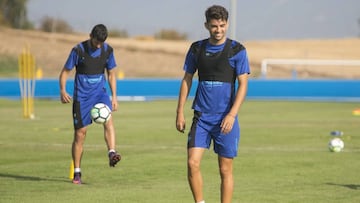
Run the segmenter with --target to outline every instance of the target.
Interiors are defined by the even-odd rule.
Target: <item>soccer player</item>
[[[75,184],[81,184],[81,170],[80,168],[83,151],[83,145],[87,131],[87,126],[92,123],[90,112],[91,108],[97,103],[103,103],[109,106],[112,111],[116,111],[118,106],[116,91],[116,78],[115,71],[116,63],[113,52],[113,48],[104,41],[107,39],[108,33],[106,26],[102,24],[98,24],[93,27],[89,39],[78,44],[72,49],[68,58],[59,76],[60,94],[61,103],[73,103],[72,111],[73,115],[74,137],[72,145],[72,156],[74,163],[74,177],[72,182]],[[115,150],[115,131],[113,121],[113,116],[104,125],[104,137],[107,145],[109,162],[110,167],[114,167],[120,161],[121,157]],[[73,98],[66,92],[66,82],[69,75],[75,66],[75,76]],[[111,100],[105,88],[106,80],[105,73],[107,74],[108,82],[111,92],[112,99]]]
[[[194,42],[190,47],[185,58],[184,69],[185,73],[181,82],[178,101],[176,120],[176,127],[178,131],[184,132],[185,128],[184,106],[192,85],[194,73],[197,71],[199,81],[192,107],[194,114],[191,127],[188,136],[187,149],[188,180],[195,202],[200,203],[204,203],[203,188],[203,181],[200,169],[201,161],[204,151],[210,147],[211,142],[213,142],[215,152],[218,156],[218,163],[221,182],[221,203],[230,203],[232,199],[234,183],[233,176],[233,158],[237,156],[240,134],[240,129],[238,121],[238,112],[246,96],[248,83],[248,75],[250,72],[249,64],[245,47],[237,41],[227,38],[226,33],[228,29],[228,12],[224,7],[217,5],[213,5],[206,10],[205,15],[206,19],[205,26],[209,33],[209,38]],[[237,79],[238,87],[234,84]]]

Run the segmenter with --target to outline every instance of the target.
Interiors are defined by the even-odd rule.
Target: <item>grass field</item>
[[[118,112],[114,113],[116,125],[118,149],[124,158],[115,168],[109,168],[106,149],[100,125],[93,125],[89,127],[82,164],[83,185],[74,185],[69,181],[70,151],[72,136],[71,105],[64,105],[57,101],[35,100],[36,120],[26,120],[21,117],[21,103],[16,100],[0,100],[0,202],[38,202],[78,202],[165,203],[172,202],[186,203],[193,202],[186,178],[186,136],[175,131],[175,113],[176,101],[120,102]],[[240,113],[240,121],[242,130],[239,154],[234,163],[235,181],[234,203],[298,203],[360,202],[360,178],[359,174],[360,164],[360,118],[351,114],[352,110],[360,107],[358,103],[318,102],[246,101]],[[202,165],[206,203],[219,203],[219,180],[216,157],[212,150],[206,152]],[[331,137],[328,133],[333,130],[344,130],[345,149],[342,153],[332,153],[328,151],[327,144]],[[188,101],[187,120],[187,128],[190,127],[192,112]]]

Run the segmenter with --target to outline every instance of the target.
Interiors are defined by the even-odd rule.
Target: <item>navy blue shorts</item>
[[[221,129],[220,125],[223,119],[227,113],[211,114],[194,111],[194,115],[192,125],[190,131],[188,135],[188,143],[187,147],[190,148],[196,147],[209,149],[212,141],[214,145],[214,150],[218,155],[223,157],[232,158],[237,156],[238,149],[240,136],[240,128],[237,116],[236,116],[232,130],[227,134],[221,133]]]
[[[92,121],[90,113],[91,109],[95,104],[99,103],[103,103],[106,104],[112,111],[112,107],[111,103],[110,98],[107,94],[103,94],[101,95],[87,100],[79,101],[74,101],[73,106],[73,124],[75,129],[78,129],[86,126],[91,124],[93,122]]]

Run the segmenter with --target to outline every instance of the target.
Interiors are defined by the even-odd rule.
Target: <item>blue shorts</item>
[[[188,148],[197,147],[210,149],[212,139],[214,143],[214,150],[218,155],[223,157],[232,158],[237,156],[238,149],[240,137],[240,128],[237,116],[236,116],[232,130],[227,134],[222,134],[220,125],[223,119],[227,113],[212,114],[202,113],[194,110],[194,115],[192,125],[190,131],[188,135]]]
[[[99,103],[103,103],[106,104],[112,111],[112,106],[111,104],[110,97],[105,93],[94,97],[93,97],[87,100],[78,101],[74,101],[72,110],[73,112],[73,124],[75,129],[78,129],[86,126],[91,124],[92,122],[91,116],[90,113],[91,109],[95,104]]]

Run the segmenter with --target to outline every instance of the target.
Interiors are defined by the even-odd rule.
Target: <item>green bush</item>
[[[12,56],[2,55],[0,55],[0,77],[16,77],[18,74],[18,59]]]
[[[109,35],[110,37],[123,38],[128,38],[128,34],[126,30],[120,30],[114,29],[116,30],[109,30]]]
[[[179,32],[175,30],[171,30],[171,29],[169,30],[166,29],[162,30],[155,34],[155,38],[157,39],[172,40],[185,40],[187,39],[187,35],[183,33],[179,33]]]

